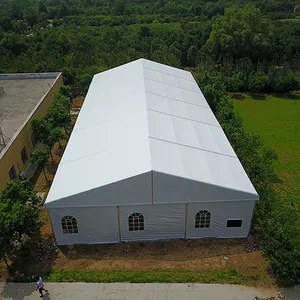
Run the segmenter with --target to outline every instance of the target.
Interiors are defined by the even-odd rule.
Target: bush
[[[263,73],[260,74],[256,73],[252,72],[254,73],[251,73],[248,79],[248,90],[252,92],[261,92],[265,91],[268,86],[269,82],[269,76]]]

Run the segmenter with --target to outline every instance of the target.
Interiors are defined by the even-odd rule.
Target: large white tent
[[[59,166],[45,204],[49,211],[57,244],[107,243],[124,241],[211,237],[244,237],[248,235],[255,201],[258,195],[193,77],[190,72],[178,69],[144,59],[140,59],[95,75]]]

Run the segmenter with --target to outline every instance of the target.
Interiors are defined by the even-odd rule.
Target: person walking
[[[48,294],[48,290],[45,289],[44,286],[42,278],[43,277],[37,276],[36,279],[37,280],[36,285],[36,292],[38,289],[40,294],[41,294],[40,298],[41,298],[45,295],[43,295],[43,291],[45,291],[48,295],[49,293]]]

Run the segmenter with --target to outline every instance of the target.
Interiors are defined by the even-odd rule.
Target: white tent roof
[[[47,203],[107,185],[151,171],[155,171],[250,194],[257,200],[258,196],[255,190],[214,115],[190,72],[178,69],[143,59],[140,59],[116,68],[95,75],[92,82],[75,126],[60,164],[46,202]],[[99,199],[99,205],[105,205],[106,199]]]

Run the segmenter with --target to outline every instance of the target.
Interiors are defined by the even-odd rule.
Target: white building
[[[143,59],[140,59],[108,71],[95,75],[66,149],[59,166],[45,205],[48,208],[57,244],[79,244],[110,243],[125,241],[212,237],[224,238],[231,237],[246,237],[249,231],[254,205],[258,195],[193,77],[192,73]]]

